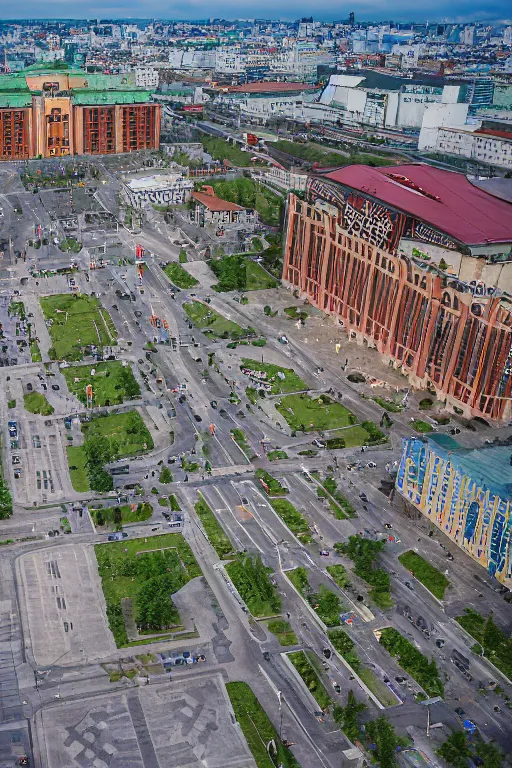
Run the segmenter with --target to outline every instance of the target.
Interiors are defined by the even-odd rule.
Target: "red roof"
[[[308,90],[314,90],[320,87],[306,83],[298,82],[273,82],[256,82],[235,86],[220,86],[221,90],[224,90],[235,93],[281,93],[298,92]]]
[[[486,128],[481,128],[474,131],[475,134],[482,135],[488,135],[492,137],[496,137],[503,138],[508,140],[512,140],[512,131],[504,131],[498,129]]]
[[[475,186],[462,174],[444,170],[421,164],[408,164],[397,166],[376,168],[362,165],[351,165],[327,173],[322,176],[378,199],[396,209],[409,214],[460,241],[469,245],[512,242],[512,204],[500,199]]]
[[[202,192],[196,192],[192,192],[192,197],[210,210],[215,212],[232,211],[241,211],[246,209],[234,203],[224,200],[217,196]]]

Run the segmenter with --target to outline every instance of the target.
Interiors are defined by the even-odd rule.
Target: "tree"
[[[159,482],[162,484],[167,484],[172,482],[173,480],[173,476],[171,472],[168,467],[163,467],[160,473],[159,478]]]
[[[100,466],[93,466],[92,468],[88,468],[89,483],[92,490],[102,493],[105,493],[113,490],[113,479],[111,475]]]
[[[471,753],[468,747],[466,734],[462,731],[458,731],[451,734],[448,738],[437,751],[438,755],[455,768],[467,768],[469,758]]]
[[[119,525],[122,523],[122,511],[120,507],[116,506],[113,511],[113,520],[114,524]]]
[[[483,760],[483,768],[502,768],[504,757],[503,753],[497,746],[492,743],[486,743],[481,740],[476,742],[474,750],[477,756],[478,757]]]
[[[131,411],[128,415],[126,422],[126,432],[129,434],[136,434],[140,431],[141,427],[141,420],[139,414],[135,411]]]
[[[108,438],[100,435],[94,435],[87,438],[83,446],[86,457],[86,463],[88,467],[102,465],[111,461],[112,455],[111,444]]]
[[[140,394],[140,389],[131,369],[128,365],[122,368],[119,377],[119,381],[124,391],[126,399],[132,399],[138,397]]]
[[[394,768],[397,766],[396,755],[396,748],[402,744],[402,740],[397,737],[392,726],[386,717],[380,716],[379,718],[366,724],[366,733],[371,743],[369,747],[374,754],[381,768]]]
[[[347,703],[345,707],[334,705],[333,715],[336,722],[351,741],[355,741],[360,735],[359,715],[367,709],[366,705],[362,702],[358,702],[352,690],[348,693]]]

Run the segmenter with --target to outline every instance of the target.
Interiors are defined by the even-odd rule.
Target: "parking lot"
[[[145,686],[77,702],[72,702],[47,708],[43,711],[42,726],[46,732],[55,734],[55,738],[47,740],[47,756],[46,765],[50,768],[88,767],[93,765],[97,768],[194,768],[204,766],[211,768],[254,768],[255,764],[239,729],[233,728],[230,715],[230,707],[220,673],[204,672],[170,684]]]
[[[76,544],[52,547],[22,556],[17,563],[21,587],[23,591],[24,618],[27,646],[36,664],[44,667],[58,663],[63,665],[103,658],[115,650],[115,644],[107,626],[103,598],[92,547]]]

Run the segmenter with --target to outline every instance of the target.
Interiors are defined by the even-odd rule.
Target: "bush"
[[[433,404],[433,400],[429,398],[424,398],[419,402],[419,406],[420,410],[430,410]]]
[[[272,583],[270,576],[272,569],[265,566],[258,555],[238,554],[236,558],[226,566],[226,571],[253,616],[258,617],[270,616],[279,613],[281,609],[281,601],[276,586]]]
[[[395,629],[391,627],[382,629],[380,640],[381,645],[394,657],[396,657],[401,667],[412,676],[430,697],[444,696],[444,688],[435,661],[429,661],[415,646]]]

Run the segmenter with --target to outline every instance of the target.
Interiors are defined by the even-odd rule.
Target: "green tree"
[[[115,506],[113,512],[113,520],[114,524],[119,525],[122,523],[122,512],[120,506]]]
[[[94,435],[86,439],[83,447],[86,455],[86,463],[88,467],[102,465],[111,461],[112,457],[111,443],[108,438],[100,435]]]
[[[502,768],[504,757],[503,753],[494,743],[486,743],[482,740],[478,740],[475,745],[474,751],[479,758],[483,760],[483,768]]]
[[[173,482],[173,476],[169,468],[167,467],[163,467],[160,473],[159,478],[159,482],[162,484],[167,484]]]
[[[367,708],[363,702],[358,702],[352,690],[348,693],[347,703],[345,707],[335,705],[333,711],[333,715],[336,722],[351,741],[358,739],[360,735],[360,728],[359,717]]]
[[[105,493],[113,490],[113,478],[103,467],[94,465],[93,468],[89,468],[88,471],[89,482],[91,489],[100,493]]]
[[[451,734],[448,738],[437,751],[438,755],[455,768],[467,768],[468,764],[468,759],[471,753],[468,747],[466,734],[460,730]]]
[[[397,765],[396,754],[397,747],[402,744],[402,740],[397,737],[392,726],[386,717],[380,715],[380,717],[366,724],[366,734],[371,743],[369,748],[373,753],[381,768],[396,768]]]

